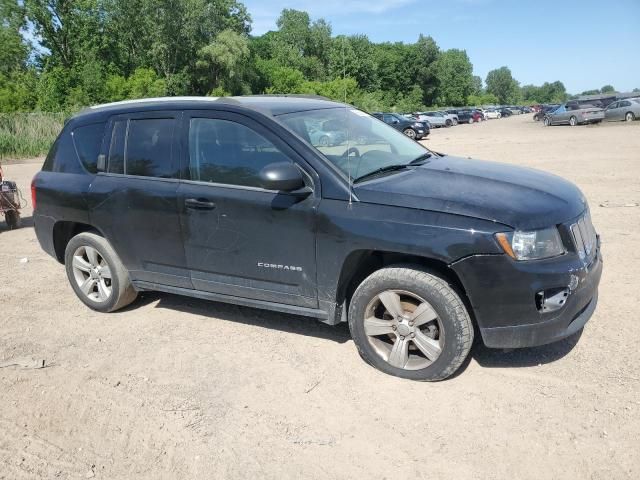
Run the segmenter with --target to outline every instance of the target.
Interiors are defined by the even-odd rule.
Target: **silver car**
[[[604,112],[605,120],[610,121],[620,121],[624,120],[629,122],[640,118],[640,98],[630,98],[622,100],[616,101],[606,107]]]
[[[448,126],[446,117],[442,114],[437,112],[420,112],[416,114],[417,118],[421,121],[427,121],[434,127],[441,127]]]
[[[439,113],[443,115],[447,121],[447,123],[446,121],[447,126],[453,126],[458,124],[459,120],[457,114],[452,114],[445,111],[437,111],[437,113]],[[450,123],[448,122],[450,119]]]
[[[599,123],[604,119],[604,109],[590,105],[581,104],[574,102],[561,105],[554,110],[546,113],[544,119],[544,126],[568,124],[574,126],[582,124]]]

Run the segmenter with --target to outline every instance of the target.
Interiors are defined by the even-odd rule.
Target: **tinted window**
[[[174,178],[178,175],[173,165],[172,158],[173,133],[175,121],[171,119],[133,119],[129,121],[126,146],[126,164],[125,173],[131,175],[168,178]]]
[[[195,118],[190,121],[189,140],[190,178],[194,180],[253,187],[261,187],[259,176],[261,169],[270,163],[290,161],[288,157],[275,147],[270,141],[251,129],[235,122],[225,120],[205,118]]]
[[[80,160],[89,173],[97,173],[97,160],[100,150],[104,133],[105,123],[98,123],[79,127],[74,130],[72,134],[75,148]]]
[[[626,107],[631,106],[631,102],[627,101],[623,101],[619,103],[621,107]]]
[[[127,124],[126,120],[123,120],[114,122],[110,143],[108,163],[108,172],[122,174],[124,173],[124,153],[125,137]]]

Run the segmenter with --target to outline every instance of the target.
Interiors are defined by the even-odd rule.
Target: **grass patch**
[[[10,158],[14,159],[41,156],[46,154],[64,125],[67,114],[63,113],[12,113],[8,114],[0,114],[0,159]]]

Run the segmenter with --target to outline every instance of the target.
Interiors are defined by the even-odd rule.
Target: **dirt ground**
[[[547,347],[501,352],[475,345],[469,362],[457,377],[435,384],[409,382],[381,374],[361,361],[345,327],[329,327],[304,318],[160,294],[145,294],[127,310],[109,315],[94,313],[75,298],[61,266],[41,251],[33,232],[29,208],[24,209],[24,229],[9,231],[0,223],[0,479],[51,478],[159,479],[163,478],[270,479],[300,478],[449,479],[637,479],[640,475],[640,293],[640,122],[583,127],[542,127],[527,115],[434,131],[425,143],[437,151],[540,168],[575,181],[588,197],[596,227],[602,235],[605,266],[597,311],[581,335]],[[41,163],[5,164],[5,174],[29,194],[29,182]]]

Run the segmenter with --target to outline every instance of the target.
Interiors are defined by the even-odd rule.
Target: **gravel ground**
[[[587,195],[596,227],[602,235],[605,264],[598,309],[582,334],[551,346],[507,352],[488,350],[478,343],[460,375],[437,384],[412,383],[379,373],[361,361],[345,327],[329,327],[303,318],[161,294],[145,294],[125,311],[107,315],[92,312],[73,296],[62,267],[40,250],[32,228],[30,208],[23,209],[25,227],[13,232],[0,225],[0,479],[55,478],[158,479],[162,478],[273,479],[293,478],[540,479],[637,479],[640,475],[640,404],[638,275],[640,259],[640,122],[582,127],[542,127],[527,115],[434,131],[425,143],[437,151],[513,163],[552,171],[577,183]],[[6,177],[17,181],[25,193],[41,162],[5,164]]]

